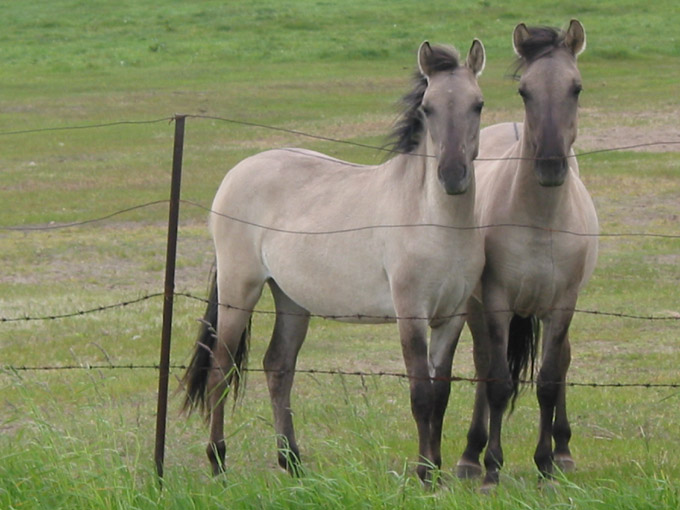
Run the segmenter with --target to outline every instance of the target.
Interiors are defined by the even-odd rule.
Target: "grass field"
[[[133,300],[163,290],[167,206],[160,203],[80,227],[32,231],[7,230],[11,227],[53,226],[96,218],[168,197],[173,128],[167,119],[177,112],[242,120],[371,145],[382,145],[396,115],[395,104],[408,87],[420,41],[452,43],[465,52],[474,36],[484,40],[489,61],[480,82],[486,98],[482,124],[521,119],[521,102],[509,74],[513,59],[509,36],[518,22],[564,26],[572,16],[581,19],[588,33],[588,48],[579,60],[584,82],[577,149],[582,152],[655,142],[675,143],[581,156],[581,172],[597,206],[603,233],[597,270],[579,302],[579,309],[674,319],[653,321],[578,312],[572,328],[573,358],[569,379],[573,382],[679,384],[680,182],[680,64],[679,15],[675,2],[543,2],[435,1],[415,7],[413,2],[273,0],[180,2],[35,1],[1,3],[0,47],[0,319],[52,316]],[[10,367],[152,365],[158,362],[162,300],[155,297],[130,306],[60,320],[0,321],[0,508],[408,508],[483,508],[676,509],[680,504],[680,465],[675,457],[680,439],[680,392],[677,388],[575,387],[568,390],[578,470],[560,481],[559,490],[539,490],[532,459],[538,414],[530,388],[505,427],[506,464],[500,488],[488,498],[477,493],[475,484],[454,480],[453,467],[463,447],[474,387],[455,382],[444,431],[442,487],[433,492],[422,489],[415,474],[416,436],[404,379],[299,374],[293,393],[296,424],[307,475],[296,481],[277,471],[271,412],[262,373],[251,373],[246,397],[227,422],[229,471],[225,479],[212,480],[204,453],[207,431],[199,416],[179,417],[179,395],[170,402],[164,491],[159,490],[152,461],[157,370],[150,369],[17,370]],[[245,156],[275,146],[303,146],[356,162],[377,163],[385,158],[381,152],[217,120],[188,119],[182,197],[208,207],[224,172]],[[303,369],[403,372],[396,328],[343,325],[315,318],[298,365]],[[204,296],[212,255],[203,208],[182,204],[177,291]],[[202,303],[179,296],[176,302],[172,362],[188,362]],[[258,369],[273,322],[270,315],[255,315],[251,367]],[[472,377],[471,342],[466,333],[454,361],[454,374]],[[158,119],[163,121],[62,130],[36,130]],[[677,237],[609,236],[638,233]],[[257,308],[272,309],[267,295]],[[172,390],[182,372],[174,370]]]

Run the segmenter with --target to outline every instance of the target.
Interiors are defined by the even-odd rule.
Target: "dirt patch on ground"
[[[581,126],[577,146],[580,151],[589,151],[603,149],[618,148],[646,152],[680,152],[680,125],[677,121],[680,116],[680,108],[676,107],[661,111],[616,113],[604,112],[594,109],[585,109],[581,111]]]

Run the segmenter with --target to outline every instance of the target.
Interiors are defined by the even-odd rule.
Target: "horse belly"
[[[349,239],[313,239],[307,238],[293,243],[286,241],[268,243],[263,257],[270,276],[287,296],[314,315],[347,322],[376,323],[393,322],[395,314],[389,282],[384,269],[380,253],[372,249],[369,238],[360,243]]]

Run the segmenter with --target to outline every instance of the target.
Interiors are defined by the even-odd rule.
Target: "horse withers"
[[[419,477],[427,481],[431,468],[441,466],[440,446],[442,423],[449,396],[452,359],[464,319],[460,314],[483,271],[482,235],[476,227],[474,160],[478,152],[480,117],[484,99],[476,80],[485,65],[485,51],[480,41],[474,40],[465,61],[461,61],[455,49],[423,43],[418,52],[418,71],[416,87],[405,97],[406,110],[395,130],[394,157],[379,166],[356,165],[304,149],[273,149],[243,160],[227,173],[213,201],[209,224],[216,250],[216,276],[211,300],[185,380],[187,391],[186,408],[203,408],[210,417],[210,437],[207,453],[215,475],[225,470],[224,409],[226,392],[238,384],[246,356],[249,321],[266,283],[271,289],[277,312],[273,335],[263,361],[272,405],[280,466],[295,474],[300,470],[300,454],[294,433],[290,397],[297,356],[306,335],[311,315],[355,322],[379,323],[396,321],[410,384],[411,406],[419,437]],[[428,344],[428,325],[432,334]]]
[[[568,332],[579,293],[593,272],[597,256],[598,220],[592,200],[579,176],[579,168],[572,147],[577,135],[577,107],[582,85],[576,59],[586,46],[585,31],[580,21],[572,20],[566,31],[542,27],[532,28],[520,23],[513,32],[513,44],[518,57],[519,93],[525,104],[524,124],[506,123],[485,128],[480,135],[480,153],[477,165],[477,215],[484,234],[485,265],[480,285],[468,305],[468,323],[473,336],[476,371],[482,382],[478,383],[474,410],[465,450],[456,468],[460,477],[480,476],[482,472],[479,457],[486,444],[484,489],[497,485],[502,464],[501,431],[503,414],[512,395],[516,396],[521,375],[537,354],[540,324],[543,328],[541,360],[536,383],[540,411],[539,438],[534,458],[540,473],[549,478],[553,471],[553,462],[565,470],[573,467],[574,462],[568,445],[571,434],[566,411],[566,378],[571,353]]]

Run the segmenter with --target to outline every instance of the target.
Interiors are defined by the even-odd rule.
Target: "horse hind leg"
[[[567,333],[573,312],[555,313],[546,324],[544,339],[544,351],[542,365],[537,378],[537,394],[540,410],[539,439],[534,455],[534,459],[543,479],[551,480],[553,475],[554,456],[552,442],[556,430],[554,421],[557,416],[556,412],[560,409],[560,401],[564,394],[564,379],[567,364],[563,357],[569,350],[564,346],[567,341]],[[560,447],[564,447],[567,434],[562,422],[562,430],[557,429],[557,437],[562,434]],[[566,412],[559,419],[566,418]],[[559,412],[566,411],[564,406]]]
[[[274,299],[277,313],[272,338],[264,358],[264,367],[273,411],[275,431],[277,435],[278,462],[280,467],[294,476],[299,476],[301,472],[300,452],[296,441],[290,400],[290,396],[293,382],[297,357],[306,335],[310,318],[309,312],[296,304],[281,290],[275,282],[271,281],[270,285]]]
[[[210,415],[210,437],[206,452],[211,464],[213,474],[218,475],[224,472],[225,464],[226,448],[224,438],[224,410],[225,402],[231,390],[235,390],[243,375],[241,371],[247,359],[248,337],[248,328],[252,309],[258,301],[261,291],[261,287],[249,293],[250,298],[243,301],[244,305],[237,309],[229,306],[229,298],[222,292],[218,292],[219,300],[215,345],[212,351],[212,361],[207,380],[206,392],[208,408]]]
[[[482,477],[483,469],[479,458],[488,440],[489,409],[486,383],[481,379],[476,385],[474,407],[470,425],[467,434],[467,443],[464,451],[456,466],[456,476],[461,479],[472,479]],[[473,356],[477,377],[485,378],[488,372],[488,334],[481,305],[471,299],[468,304],[468,326],[472,334],[474,343]]]

